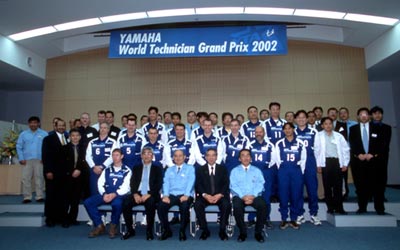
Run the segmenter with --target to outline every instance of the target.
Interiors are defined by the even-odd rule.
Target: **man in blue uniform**
[[[198,127],[199,127],[199,124],[197,123],[196,116],[196,112],[194,111],[190,111],[188,112],[187,113],[187,123],[185,125],[187,135],[189,140],[192,140],[191,135],[192,135],[192,131]]]
[[[159,166],[165,168],[173,165],[170,153],[170,149],[169,146],[163,143],[159,140],[158,141],[159,136],[158,131],[156,128],[150,128],[148,131],[148,139],[149,139],[148,143],[143,146],[145,147],[149,147],[153,149],[153,164],[157,166]]]
[[[307,126],[307,112],[304,110],[300,110],[296,112],[295,117],[297,123],[297,127],[295,130],[296,137],[304,142],[305,147],[307,152],[307,159],[304,172],[303,179],[307,192],[309,212],[310,216],[310,222],[316,225],[321,225],[321,221],[318,217],[318,191],[317,168],[316,161],[314,153],[314,144],[315,136],[318,131]],[[304,213],[305,211],[302,204],[300,214],[297,219],[297,223],[300,224],[305,223]],[[303,199],[300,201],[304,201]]]
[[[241,134],[247,137],[251,142],[255,140],[255,128],[259,126],[265,127],[264,126],[264,124],[258,118],[258,111],[257,107],[253,106],[249,106],[247,110],[249,120],[243,123],[240,130]]]
[[[256,139],[250,144],[250,148],[252,159],[252,165],[256,166],[262,171],[264,179],[265,179],[263,196],[267,206],[266,227],[272,230],[273,226],[270,220],[271,204],[272,182],[272,171],[271,167],[275,165],[275,147],[272,143],[265,141],[265,131],[263,127],[259,126],[260,127],[256,127],[255,132]],[[250,212],[249,217],[249,226],[255,225],[255,214]]]
[[[126,123],[127,128],[126,132],[121,135],[118,139],[117,144],[117,148],[121,149],[124,155],[123,162],[126,165],[131,169],[135,166],[141,164],[141,150],[143,146],[147,143],[145,139],[141,136],[136,133],[136,120],[128,119],[127,124]]]
[[[240,159],[241,165],[240,165],[233,169],[230,175],[230,188],[233,195],[233,200],[232,200],[234,215],[236,223],[239,228],[240,233],[237,239],[239,243],[245,241],[247,237],[247,229],[244,220],[244,214],[245,206],[251,206],[257,210],[256,214],[257,218],[266,218],[266,213],[267,207],[262,195],[264,188],[264,179],[261,170],[250,164],[251,160],[251,152],[247,149],[240,150]],[[264,242],[264,238],[262,234],[262,231],[265,220],[257,220],[255,228],[255,239],[259,242]]]
[[[111,153],[116,146],[116,141],[108,137],[109,130],[109,126],[106,122],[100,123],[99,137],[94,139],[89,142],[86,152],[86,161],[90,168],[90,178],[89,182],[90,190],[90,194],[93,195],[98,194],[97,182],[99,177],[103,170],[111,164],[112,160]]]
[[[161,222],[162,230],[162,234],[159,240],[165,240],[173,236],[168,219],[168,213],[170,208],[175,205],[179,206],[181,221],[179,233],[179,241],[186,241],[186,229],[189,222],[189,209],[193,201],[195,177],[195,170],[193,166],[185,163],[185,156],[183,151],[177,150],[174,154],[174,159],[175,165],[167,169],[165,173],[163,185],[162,196],[163,196],[158,208],[158,215]]]
[[[174,129],[176,137],[168,142],[169,148],[170,146],[171,158],[172,158],[175,152],[175,151],[180,150],[184,151],[185,155],[185,163],[187,163],[191,165],[195,165],[195,160],[192,147],[192,143],[185,137],[185,125],[181,123],[179,123],[175,125]]]
[[[123,155],[121,149],[114,149],[112,152],[112,157],[113,163],[102,172],[98,181],[98,187],[99,193],[90,197],[84,201],[84,205],[95,227],[89,234],[89,238],[97,237],[105,232],[105,227],[101,218],[101,213],[98,209],[98,206],[105,204],[111,204],[112,208],[111,222],[109,232],[109,237],[113,238],[118,234],[118,230],[117,226],[122,212],[122,205],[124,197],[130,192],[130,188],[131,170],[125,165],[122,162]],[[101,131],[101,124],[100,129]]]
[[[222,120],[223,126],[217,129],[216,134],[218,137],[222,139],[230,133],[230,124],[233,119],[233,114],[229,112],[224,112],[222,115]]]
[[[150,127],[151,128],[155,128],[158,132],[158,136],[157,140],[161,140],[162,143],[166,143],[168,142],[167,135],[165,130],[165,126],[157,120],[158,114],[158,109],[159,108],[152,106],[148,108],[148,118],[149,122],[143,125],[142,129],[142,133],[146,140],[149,141],[148,135]]]

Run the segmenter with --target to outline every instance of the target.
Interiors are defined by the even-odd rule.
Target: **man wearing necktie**
[[[231,208],[229,194],[229,176],[226,168],[216,163],[217,157],[217,151],[211,148],[207,150],[205,158],[208,163],[196,169],[196,180],[195,184],[196,196],[196,200],[194,207],[201,231],[200,240],[206,240],[210,235],[210,231],[208,230],[205,211],[205,208],[210,205],[217,205],[221,215],[219,234],[220,239],[224,241],[229,239],[225,231],[229,215]]]
[[[358,200],[358,208],[357,213],[361,214],[367,212],[368,199],[373,196],[375,211],[380,215],[384,214],[384,192],[385,188],[384,183],[384,170],[379,164],[379,160],[382,156],[382,136],[378,133],[377,126],[370,121],[370,111],[366,108],[360,108],[357,113],[359,121],[359,124],[351,127],[349,139],[351,151],[351,160],[352,172]]]
[[[122,237],[123,241],[135,235],[135,231],[133,228],[132,211],[132,207],[142,204],[145,206],[146,218],[147,222],[146,237],[147,240],[154,240],[153,228],[156,208],[156,204],[160,201],[160,191],[162,186],[163,176],[162,167],[154,165],[152,162],[153,154],[153,149],[150,147],[144,147],[141,152],[142,164],[133,168],[130,184],[131,188],[131,195],[126,196],[123,203],[123,214],[127,228],[127,232]]]
[[[189,222],[189,209],[193,201],[195,177],[195,170],[193,166],[185,163],[185,153],[181,150],[175,150],[173,158],[175,165],[166,170],[163,181],[162,200],[159,204],[158,209],[158,216],[161,222],[162,230],[162,234],[159,240],[165,240],[172,237],[172,231],[169,224],[168,217],[169,209],[176,204],[179,208],[181,218],[179,234],[179,241],[186,241],[186,229]]]

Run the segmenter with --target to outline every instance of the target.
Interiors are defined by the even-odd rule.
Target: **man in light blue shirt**
[[[262,196],[262,192],[264,191],[264,183],[265,181],[262,173],[260,169],[250,164],[251,160],[251,151],[247,149],[242,149],[239,154],[239,159],[241,163],[231,171],[230,180],[230,188],[233,195],[233,205],[234,215],[237,225],[239,228],[240,233],[237,240],[241,242],[245,241],[247,237],[247,229],[244,220],[244,212],[245,206],[251,206],[256,209],[256,218],[266,218],[267,210],[267,206],[265,201]],[[264,238],[262,234],[262,230],[266,219],[260,219],[256,221],[255,232],[255,239],[259,242],[264,242]]]
[[[47,132],[39,128],[40,124],[40,120],[39,117],[33,116],[28,119],[29,129],[22,132],[19,136],[16,147],[19,161],[19,163],[23,166],[22,171],[22,182],[23,204],[30,203],[32,199],[32,177],[34,177],[35,183],[35,188],[36,196],[35,198],[37,202],[44,202],[44,178],[43,174],[42,153],[42,144],[43,140],[48,134]]]
[[[175,165],[166,170],[164,178],[162,195],[163,196],[158,208],[158,215],[161,222],[162,229],[163,231],[160,240],[165,240],[171,237],[172,233],[168,219],[168,213],[170,208],[175,205],[179,206],[181,218],[179,237],[180,241],[186,241],[186,228],[189,222],[189,208],[193,201],[195,177],[195,170],[193,166],[185,163],[185,153],[181,150],[175,150],[173,158]]]

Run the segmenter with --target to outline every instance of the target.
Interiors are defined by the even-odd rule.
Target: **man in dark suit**
[[[136,206],[140,204],[144,204],[146,213],[147,226],[146,237],[147,240],[154,240],[153,229],[156,206],[160,199],[160,192],[163,182],[163,175],[162,168],[152,164],[153,153],[153,149],[149,147],[143,147],[141,154],[143,164],[133,167],[133,171],[130,184],[131,188],[131,195],[129,195],[124,199],[123,206],[123,214],[127,228],[127,232],[122,237],[123,241],[135,235],[135,231],[133,228],[132,211],[132,207]]]
[[[65,149],[67,142],[67,138],[65,138],[66,122],[60,119],[56,122],[55,132],[44,138],[42,148],[43,171],[44,171],[46,194],[45,206],[46,226],[52,227],[57,223],[61,223],[64,228],[69,226],[66,210],[67,205],[67,191],[66,187],[67,179],[67,169],[65,161]]]
[[[366,108],[360,108],[357,113],[359,121],[359,124],[355,125],[350,128],[350,134],[349,139],[351,151],[351,160],[352,172],[358,198],[358,204],[359,208],[357,213],[361,214],[366,212],[369,198],[372,196],[374,200],[374,205],[375,209],[378,214],[384,214],[384,192],[385,188],[384,183],[384,179],[385,170],[379,165],[382,152],[382,136],[379,134],[377,126],[370,122],[369,110]]]
[[[231,208],[229,196],[229,177],[226,168],[216,163],[217,157],[217,151],[214,149],[208,149],[205,156],[207,164],[196,169],[196,179],[195,184],[196,196],[196,200],[194,207],[201,231],[200,240],[205,240],[210,236],[210,232],[208,229],[206,219],[205,208],[210,205],[218,205],[221,214],[220,221],[220,225],[219,236],[221,240],[228,240],[228,237],[225,231],[229,215]]]
[[[386,187],[387,181],[387,177],[388,165],[390,146],[392,130],[391,132],[391,126],[386,124],[382,122],[383,118],[383,114],[384,112],[382,108],[378,106],[374,106],[371,110],[372,120],[373,124],[377,126],[377,130],[378,134],[381,138],[381,151],[382,151],[380,159],[379,157],[380,162],[379,165],[383,168],[385,172],[384,175],[384,184]]]
[[[67,144],[65,152],[65,161],[67,169],[67,201],[68,223],[74,225],[78,225],[77,219],[78,213],[79,203],[83,193],[83,186],[85,182],[83,174],[88,167],[85,160],[86,148],[81,143],[81,135],[78,129],[75,128],[70,130],[70,142]]]

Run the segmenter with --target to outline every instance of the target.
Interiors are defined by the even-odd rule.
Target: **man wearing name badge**
[[[32,202],[32,177],[34,177],[35,182],[36,202],[44,202],[44,180],[43,176],[42,153],[42,145],[43,139],[49,134],[40,128],[40,121],[39,117],[33,116],[28,119],[28,123],[29,129],[24,131],[19,135],[16,146],[18,157],[19,162],[22,166],[22,184],[23,202],[24,204]]]
[[[98,206],[106,204],[110,204],[112,208],[111,221],[109,232],[109,236],[111,239],[115,238],[118,233],[118,226],[122,212],[122,204],[125,197],[130,191],[130,181],[132,174],[131,170],[125,165],[122,162],[123,155],[120,149],[115,148],[112,152],[112,164],[103,170],[97,183],[99,192],[93,195],[84,201],[84,205],[90,218],[93,222],[95,228],[89,233],[88,237],[91,238],[97,237],[105,232],[105,227],[102,221],[102,213],[98,210]],[[100,128],[101,130],[101,123]]]
[[[68,227],[69,225],[66,208],[67,208],[67,185],[68,177],[67,172],[68,172],[65,159],[65,152],[67,143],[67,139],[64,134],[66,127],[66,123],[62,119],[58,119],[55,125],[55,132],[44,138],[42,147],[43,167],[43,172],[45,177],[46,195],[45,208],[44,208],[46,219],[46,224],[48,227],[52,227],[57,223],[61,223],[63,227]]]
[[[240,150],[240,160],[241,164],[233,169],[230,175],[230,189],[233,196],[232,200],[234,217],[240,233],[237,239],[238,242],[242,242],[246,240],[247,236],[247,229],[244,220],[244,216],[245,206],[251,206],[256,209],[256,218],[266,218],[267,208],[266,204],[262,196],[262,192],[264,191],[264,179],[261,170],[251,164],[251,152],[247,149]],[[259,242],[264,242],[264,238],[262,232],[265,220],[261,219],[256,221],[255,232],[255,239]]]
[[[229,176],[225,167],[216,163],[217,157],[217,151],[214,149],[208,149],[206,153],[206,158],[207,164],[196,169],[196,180],[195,184],[196,196],[196,200],[194,207],[199,224],[199,226],[202,231],[200,238],[201,240],[205,240],[211,235],[207,225],[205,210],[208,205],[217,205],[221,214],[219,226],[219,236],[222,241],[228,240],[228,237],[226,233],[226,226],[228,222],[228,219],[231,208],[229,192]]]
[[[109,125],[110,128],[109,133],[109,137],[115,140],[117,140],[121,129],[116,126],[114,126],[114,112],[109,110],[110,111],[106,111],[106,121]]]
[[[165,240],[173,236],[168,219],[168,213],[170,208],[175,205],[179,205],[181,220],[179,232],[179,240],[184,241],[187,239],[186,234],[186,229],[189,222],[190,213],[188,212],[193,201],[195,178],[195,171],[194,166],[184,163],[185,157],[184,152],[178,149],[174,154],[174,166],[168,168],[165,173],[163,182],[162,199],[158,207],[158,216],[161,222],[162,230],[162,234],[159,240]]]
[[[358,199],[358,208],[357,213],[361,214],[367,212],[368,198],[373,197],[375,210],[379,215],[383,215],[385,210],[384,204],[385,176],[384,177],[385,171],[379,163],[379,159],[382,154],[382,145],[377,126],[370,121],[370,111],[366,108],[360,108],[357,113],[359,122],[359,124],[355,125],[350,128],[350,138],[351,161],[352,171]]]
[[[136,120],[128,119],[127,124],[127,128],[126,132],[121,135],[118,139],[116,147],[121,149],[124,155],[123,159],[123,163],[131,169],[137,165],[141,164],[141,150],[143,146],[147,143],[144,138],[136,133]]]
[[[131,237],[135,236],[135,230],[133,228],[132,211],[132,207],[142,204],[145,206],[146,218],[147,222],[146,235],[146,240],[153,240],[154,238],[153,229],[155,217],[156,205],[160,199],[160,191],[162,187],[163,179],[163,172],[162,167],[156,166],[152,163],[153,153],[153,149],[149,147],[143,148],[141,153],[142,163],[134,168],[133,167],[131,182],[130,180],[131,194],[125,197],[123,204],[123,214],[127,228],[127,232],[123,235],[122,239],[125,240]]]
[[[91,196],[92,195],[98,194],[97,183],[100,175],[105,168],[109,166],[112,162],[112,157],[111,153],[116,146],[116,141],[108,136],[109,132],[109,127],[108,123],[104,122],[100,124],[99,137],[94,139],[90,141],[87,147],[86,154],[86,161],[90,168],[90,178],[89,183]]]

